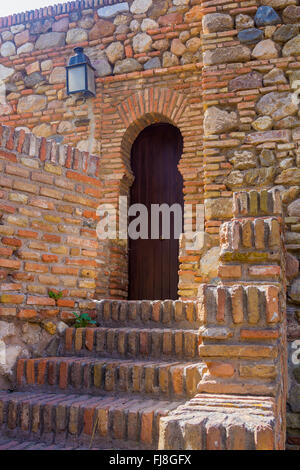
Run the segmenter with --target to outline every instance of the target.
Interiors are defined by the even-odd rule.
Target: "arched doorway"
[[[160,223],[158,239],[151,238],[151,230],[153,226],[153,218],[151,224],[151,208],[153,204],[166,204],[170,207],[174,204],[179,204],[183,214],[183,179],[177,167],[182,153],[183,145],[183,140],[179,129],[170,124],[164,123],[149,125],[137,137],[132,147],[131,154],[131,166],[135,178],[130,193],[130,204],[144,204],[148,211],[148,228],[149,238],[132,240],[129,236],[129,300],[140,300],[144,299],[153,300],[177,299],[178,283],[178,267],[179,241],[174,234],[174,214],[170,212],[170,237],[163,237],[162,224]]]

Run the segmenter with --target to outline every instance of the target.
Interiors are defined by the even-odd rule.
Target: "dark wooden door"
[[[182,177],[177,168],[178,163],[181,156],[183,143],[180,131],[172,125],[162,123],[149,126],[142,131],[132,146],[131,157],[131,164],[135,179],[131,189],[130,204],[141,203],[147,207],[149,216],[148,221],[149,238],[133,240],[129,238],[129,300],[136,300],[146,299],[150,300],[177,299],[178,281],[178,270],[179,240],[174,237],[174,219],[171,215],[171,239],[161,239],[162,231],[160,226],[160,239],[151,239],[151,204],[180,204],[183,211],[183,184]],[[130,222],[134,217],[129,219]]]

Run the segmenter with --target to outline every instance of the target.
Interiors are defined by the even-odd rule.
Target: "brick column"
[[[161,421],[161,448],[172,448],[172,438],[175,432],[181,436],[183,448],[264,449],[284,449],[285,432],[286,374],[286,331],[285,256],[283,244],[282,210],[279,192],[263,190],[235,193],[233,199],[234,218],[221,226],[219,276],[221,280],[218,285],[202,284],[199,290],[198,316],[200,321],[199,354],[203,360],[201,380],[198,386],[199,395]]]

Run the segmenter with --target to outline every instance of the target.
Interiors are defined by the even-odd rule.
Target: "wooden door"
[[[178,281],[178,270],[179,240],[174,237],[174,218],[171,216],[171,239],[151,239],[151,204],[161,204],[166,203],[170,206],[175,203],[180,204],[183,212],[183,181],[177,167],[182,151],[183,143],[180,131],[172,125],[162,123],[149,126],[142,131],[132,146],[131,157],[131,164],[135,179],[131,189],[130,204],[141,203],[147,207],[149,216],[148,221],[149,238],[133,240],[129,238],[129,300],[154,300],[177,299]],[[160,226],[160,237],[162,232]]]

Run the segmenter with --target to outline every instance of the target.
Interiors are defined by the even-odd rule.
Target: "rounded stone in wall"
[[[34,47],[34,45],[33,44],[28,42],[24,44],[17,49],[17,55],[19,55],[23,53],[29,53],[33,51]]]
[[[147,52],[151,49],[152,43],[153,42],[151,36],[145,33],[138,33],[133,39],[133,49],[135,53],[140,53]]]
[[[254,25],[254,20],[248,15],[241,14],[237,15],[235,19],[236,27],[237,30],[248,29],[253,27]]]
[[[45,108],[47,103],[47,97],[42,95],[30,95],[26,96],[20,97],[17,108],[17,112],[20,114],[24,113],[31,112],[39,111]]]
[[[135,59],[131,58],[129,58],[119,61],[116,62],[113,72],[115,74],[129,73],[135,71],[139,71],[143,69],[142,65]]]
[[[152,5],[152,0],[134,0],[130,8],[131,13],[136,14],[142,14],[147,12],[148,10]]]
[[[10,41],[7,41],[2,44],[0,49],[0,53],[2,57],[7,57],[12,56],[16,54],[16,48],[14,43]]]
[[[49,33],[41,34],[38,38],[35,45],[35,48],[39,50],[51,49],[52,48],[61,47],[65,45],[65,33],[59,32],[51,32]]]
[[[49,82],[50,84],[65,83],[66,79],[66,71],[65,67],[55,67],[52,71],[50,75]]]
[[[282,50],[282,54],[284,57],[292,55],[299,55],[300,53],[300,35],[297,35],[297,36],[288,41],[284,46]]]
[[[251,123],[253,124],[251,124],[254,129],[258,131],[266,131],[271,129],[272,127],[273,122],[271,117],[267,116],[262,116],[260,117]]]
[[[144,33],[145,32],[148,30],[157,29],[159,26],[157,22],[149,18],[144,18],[141,25],[141,29]]]
[[[79,28],[76,28],[69,30],[67,34],[66,41],[67,44],[73,44],[82,42],[87,41],[88,37],[88,34],[86,30]]]
[[[105,51],[107,56],[108,60],[113,64],[117,61],[122,59],[124,56],[124,46],[121,42],[117,41],[112,43],[107,47]]]
[[[175,66],[179,64],[179,60],[177,56],[171,52],[169,51],[167,51],[163,53],[163,67],[168,67]]]
[[[260,41],[255,47],[252,52],[252,55],[255,59],[260,60],[265,60],[279,57],[279,53],[275,43],[270,39],[265,39],[267,40]]]
[[[204,34],[205,33],[211,33],[234,29],[233,28],[233,19],[231,15],[220,13],[211,13],[205,15],[202,20],[202,25]]]

